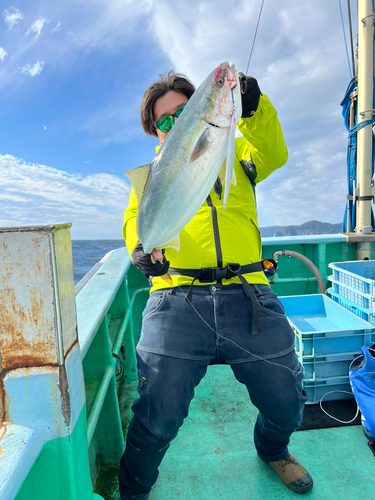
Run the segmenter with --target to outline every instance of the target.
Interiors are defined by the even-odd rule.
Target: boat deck
[[[179,434],[168,451],[160,468],[160,476],[150,495],[150,500],[189,500],[196,498],[201,500],[226,499],[247,500],[251,499],[264,500],[280,500],[297,498],[296,494],[288,490],[279,480],[271,468],[257,457],[253,443],[252,430],[258,412],[251,404],[245,387],[237,382],[228,366],[212,366],[197,389],[189,414]],[[375,459],[367,445],[361,426],[352,426],[295,432],[292,437],[289,450],[304,465],[314,479],[314,488],[302,498],[319,500],[353,500],[361,498],[375,500],[375,487],[374,473]],[[96,484],[96,491],[107,500],[119,499],[115,476],[115,468],[104,470]],[[130,416],[129,404],[136,393],[134,385],[122,397],[123,419],[125,425]]]

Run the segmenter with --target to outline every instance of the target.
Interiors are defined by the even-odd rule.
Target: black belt
[[[192,301],[194,282],[197,280],[202,283],[210,283],[224,279],[230,279],[237,276],[240,280],[246,296],[252,301],[253,309],[252,333],[254,334],[258,333],[257,323],[257,310],[258,302],[252,288],[243,276],[245,274],[256,272],[263,272],[265,268],[263,261],[258,262],[242,266],[240,264],[232,263],[223,268],[219,267],[195,269],[169,268],[169,275],[180,275],[194,278],[184,299],[191,305]]]
[[[239,264],[228,264],[225,268],[216,267],[197,269],[169,268],[169,275],[179,275],[191,277],[203,283],[210,283],[224,279],[230,279],[239,275],[257,272],[263,272],[264,268],[262,262],[258,262],[242,266]]]

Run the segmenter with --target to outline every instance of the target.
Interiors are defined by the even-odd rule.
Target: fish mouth
[[[238,72],[235,64],[232,64],[232,66],[229,66],[229,63],[226,68],[226,74],[227,80],[231,89],[233,89],[237,86],[238,82]]]
[[[215,81],[219,76],[220,74],[225,75],[225,79],[230,88],[235,88],[238,82],[238,71],[235,64],[230,65],[228,61],[226,61],[219,65],[216,69],[214,75]]]
[[[221,127],[220,126],[215,124],[211,122],[207,122],[208,124],[214,127],[219,128],[223,128]]]

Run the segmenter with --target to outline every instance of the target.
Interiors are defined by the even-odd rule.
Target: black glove
[[[143,250],[142,244],[139,241],[132,253],[132,260],[134,265],[143,273],[148,276],[161,276],[167,273],[169,268],[170,263],[163,257],[163,264],[158,261],[152,264],[151,258],[151,254],[146,254]]]
[[[241,88],[242,108],[242,118],[246,118],[250,117],[257,111],[259,103],[261,92],[257,81],[255,78],[247,76],[242,73],[239,73],[240,84]]]

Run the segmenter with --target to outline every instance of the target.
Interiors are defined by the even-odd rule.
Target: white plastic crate
[[[328,288],[327,292],[332,298],[335,301],[341,305],[361,318],[365,320],[374,325],[375,325],[375,312],[370,311],[369,309],[365,308],[346,298],[334,292],[332,288]]]
[[[351,261],[330,263],[329,266],[333,271],[333,280],[349,287],[362,293],[372,295],[370,296],[375,296],[375,260],[363,260],[361,261]]]
[[[358,290],[350,286],[335,280],[332,275],[327,278],[332,282],[333,287],[333,292],[350,301],[358,305],[363,308],[367,309],[372,312],[375,312],[375,296],[369,294]]]

